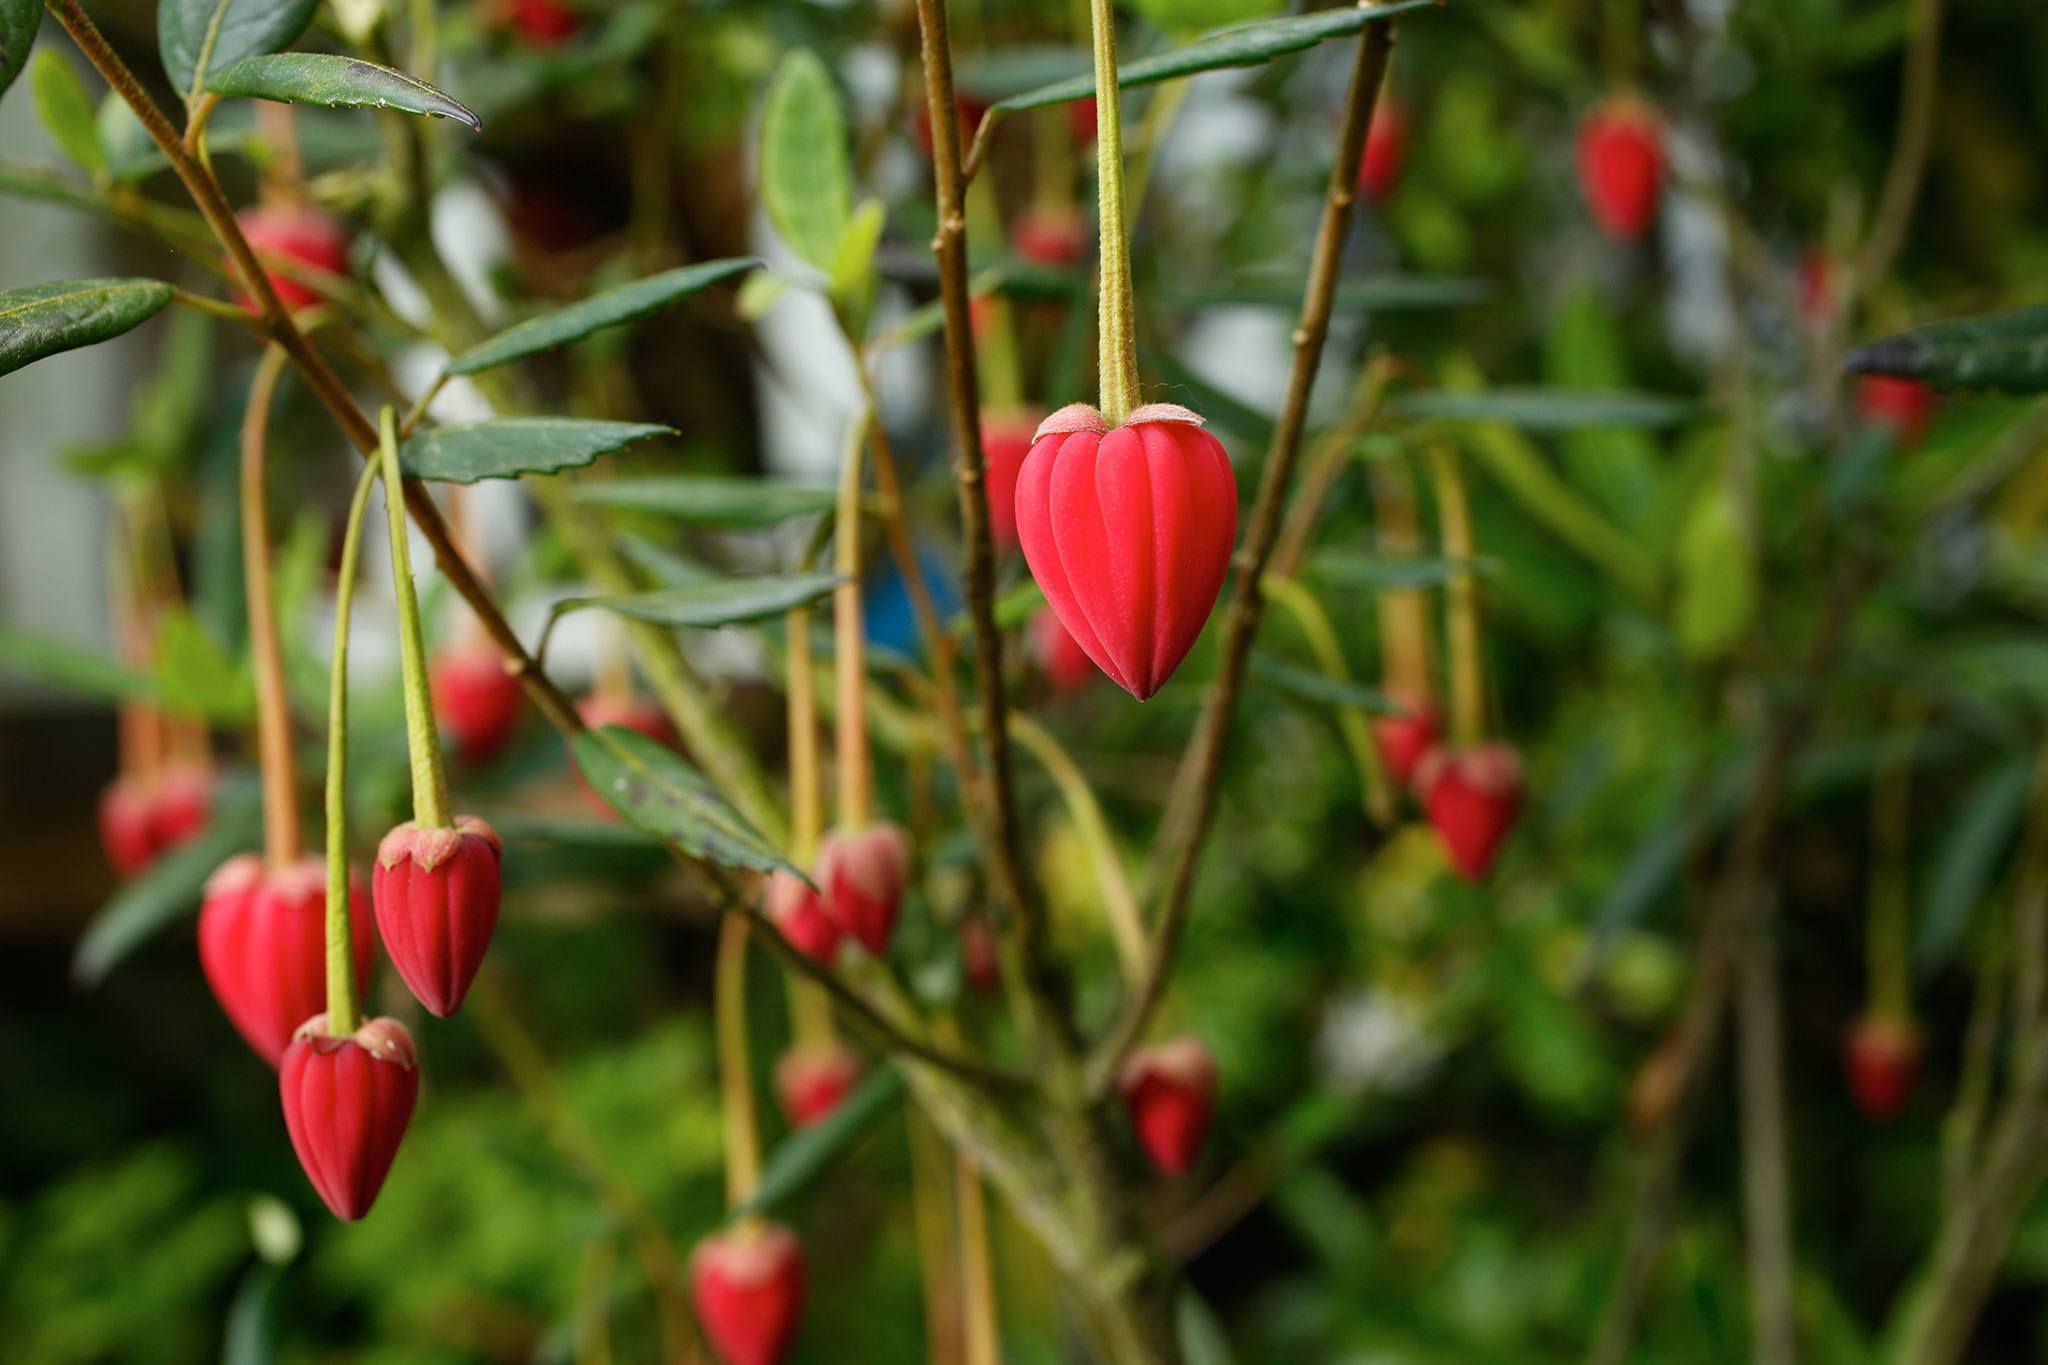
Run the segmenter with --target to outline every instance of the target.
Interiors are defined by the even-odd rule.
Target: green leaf
[[[82,986],[95,986],[145,942],[180,916],[198,908],[206,881],[229,856],[255,848],[261,837],[260,801],[255,782],[245,779],[217,785],[210,819],[202,833],[158,858],[144,873],[122,886],[91,921],[81,938],[72,962],[72,979]]]
[[[31,85],[40,119],[63,154],[89,173],[104,171],[108,162],[97,129],[95,108],[68,59],[55,49],[45,49],[35,57],[30,70]]]
[[[1251,661],[1251,675],[1298,699],[1319,705],[1353,708],[1377,715],[1396,716],[1406,714],[1406,708],[1385,694],[1373,689],[1294,665],[1271,655],[1255,651]]]
[[[1235,1359],[1220,1323],[1207,1303],[1190,1287],[1182,1290],[1176,1305],[1177,1333],[1185,1365],[1235,1365]]]
[[[1873,342],[1849,352],[1843,364],[1852,373],[1879,374],[1921,380],[1938,389],[1989,390],[2023,395],[2048,391],[2048,305],[2036,305],[1994,314],[1931,324]]]
[[[1211,70],[1261,64],[1332,38],[1357,33],[1367,25],[1411,10],[1434,6],[1438,0],[1397,0],[1354,9],[1349,7],[1243,25],[1221,30],[1170,51],[1119,66],[1118,87],[1132,88]],[[1010,112],[1092,96],[1097,92],[1092,72],[1052,83],[998,102],[990,112]]]
[[[1598,428],[1657,428],[1673,426],[1698,414],[1698,406],[1690,401],[1637,392],[1585,392],[1537,388],[1499,388],[1478,392],[1428,392],[1408,394],[1397,399],[1389,406],[1394,415],[1411,420],[1443,420],[1500,423],[1536,433],[1569,432]]]
[[[1967,793],[1940,838],[1926,889],[1924,915],[1912,950],[1915,974],[1923,977],[1946,963],[1962,940],[1971,910],[1981,901],[1996,874],[2001,856],[2011,841],[2033,790],[2033,760],[2021,755],[1985,773]]]
[[[1309,573],[1319,579],[1346,587],[1374,590],[1441,586],[1462,568],[1481,576],[1498,573],[1502,566],[1497,559],[1481,555],[1465,561],[1431,557],[1393,558],[1353,551],[1325,551],[1314,556],[1308,563]]]
[[[775,525],[790,519],[831,512],[836,500],[836,490],[828,485],[799,484],[760,479],[686,475],[617,480],[580,487],[576,496],[583,503],[664,516],[692,525],[732,529],[753,529]]]
[[[682,757],[656,740],[619,726],[579,732],[572,741],[572,755],[587,784],[633,826],[671,842],[692,857],[725,866],[765,872],[781,869],[802,875]]]
[[[852,217],[836,248],[828,270],[828,291],[852,319],[852,330],[856,336],[865,334],[867,318],[874,298],[876,280],[873,265],[885,223],[885,209],[879,200],[868,199]]]
[[[318,0],[160,0],[157,11],[159,52],[173,88],[189,102],[206,88],[209,76],[248,57],[279,51],[292,43],[306,30],[316,12]]]
[[[24,67],[37,34],[44,7],[42,0],[0,0],[0,93],[4,93]]]
[[[760,196],[772,224],[796,254],[821,272],[829,273],[852,216],[852,192],[846,123],[832,77],[817,53],[800,47],[783,59],[772,80],[761,125]]]
[[[1716,478],[1696,499],[1679,534],[1673,628],[1682,651],[1695,660],[1712,659],[1733,648],[1745,636],[1755,615],[1759,596],[1754,554],[1735,496],[1723,480]]]
[[[670,428],[655,424],[547,417],[516,417],[434,428],[408,439],[401,450],[402,468],[406,476],[435,481],[468,484],[492,478],[515,478],[529,473],[551,474],[567,468],[587,466],[599,456],[652,437],[674,434]]]
[[[521,322],[454,358],[446,369],[450,375],[472,374],[572,343],[593,333],[653,313],[709,285],[760,266],[757,257],[719,259],[655,274],[602,292],[573,305]]]
[[[141,278],[97,278],[35,285],[0,293],[0,375],[8,374],[51,355],[111,339],[144,322],[169,304],[174,294],[171,285]]]
[[[248,57],[214,73],[206,82],[206,89],[217,94],[331,108],[377,108],[433,117],[451,118],[480,132],[482,123],[474,112],[435,87],[402,72],[351,57],[322,53],[289,52]]]
[[[118,180],[150,172],[165,163],[133,110],[118,93],[110,91],[100,102],[95,116],[96,138],[103,151],[108,172]]]
[[[616,537],[618,548],[625,558],[659,583],[672,587],[688,586],[708,581],[718,576],[718,571],[699,561],[631,532],[621,532]]]
[[[555,604],[542,642],[561,617],[584,609],[599,608],[633,619],[676,628],[712,628],[778,617],[789,609],[812,603],[830,594],[841,580],[835,573],[812,573],[712,579],[702,583],[632,594],[567,598]]]
[[[240,1283],[224,1324],[221,1365],[273,1365],[276,1359],[274,1338],[276,1333],[274,1299],[281,1272],[277,1266],[260,1263],[251,1267]]]
[[[1494,291],[1485,281],[1455,277],[1414,275],[1366,275],[1340,281],[1332,304],[1336,315],[1461,306],[1486,299]],[[1165,283],[1156,293],[1162,300],[1185,307],[1232,307],[1249,306],[1296,310],[1302,303],[1303,286],[1298,276],[1250,277],[1207,286],[1175,286]]]
[[[659,839],[645,831],[605,819],[539,815],[514,810],[489,814],[488,822],[505,842],[520,846],[539,844],[616,852],[627,849],[651,849],[659,847]]]
[[[241,661],[229,655],[187,609],[179,608],[164,616],[155,644],[160,694],[167,709],[204,718],[219,726],[241,726],[251,721],[255,713],[254,683]]]
[[[107,657],[49,637],[31,634],[0,625],[0,669],[26,676],[62,691],[110,702],[160,699],[154,678]]]
[[[752,1197],[729,1215],[734,1219],[772,1212],[782,1207],[820,1177],[837,1158],[890,1108],[902,1092],[902,1080],[894,1070],[885,1066],[877,1068],[820,1123],[794,1132],[768,1156]]]

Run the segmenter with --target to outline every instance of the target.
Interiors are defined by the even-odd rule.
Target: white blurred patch
[[[1318,1035],[1318,1050],[1331,1085],[1356,1096],[1375,1091],[1396,1093],[1408,1091],[1425,1081],[1439,1064],[1446,1046],[1432,1031],[1420,1005],[1387,992],[1363,989],[1331,1002]]]

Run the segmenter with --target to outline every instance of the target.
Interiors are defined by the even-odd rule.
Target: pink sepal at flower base
[[[373,874],[373,900],[379,933],[395,969],[421,1004],[436,1017],[452,1015],[467,994],[488,947],[500,910],[502,842],[488,824],[475,816],[459,816],[453,828],[423,829],[411,820],[393,829],[380,843]]]
[[[210,988],[239,1033],[264,1060],[275,1067],[300,1024],[326,1007],[325,925],[326,871],[320,858],[305,859],[269,870],[256,855],[238,855],[215,872],[206,885],[198,921],[199,958]],[[375,955],[375,934],[366,895],[352,881],[350,891],[350,923],[358,989],[366,989]]]
[[[884,954],[894,929],[909,880],[910,856],[907,834],[898,826],[884,823],[849,831],[836,831],[826,837],[819,852],[817,879],[824,892],[824,909],[841,932],[855,940],[872,956]]]
[[[808,1127],[827,1119],[860,1081],[862,1072],[859,1056],[842,1044],[830,1044],[793,1047],[778,1060],[774,1076],[777,1098],[784,1114],[794,1128]]]
[[[325,1013],[305,1021],[285,1050],[279,1070],[280,1097],[291,1144],[310,1182],[333,1214],[344,1221],[358,1221],[370,1210],[386,1179],[417,1103],[419,1079],[415,1049],[409,1032],[394,1019],[367,1020],[348,1037],[329,1037]]]
[[[841,939],[840,928],[826,910],[821,892],[790,872],[779,870],[769,875],[764,913],[792,946],[814,960],[829,965],[836,959]]]
[[[1117,1082],[1140,1146],[1161,1173],[1176,1177],[1191,1169],[1204,1143],[1212,1112],[1217,1080],[1214,1059],[1205,1045],[1195,1037],[1182,1037],[1135,1050],[1125,1063]]]
[[[1027,565],[1060,621],[1095,665],[1141,702],[1155,694],[1183,661],[1209,618],[1227,572],[1236,530],[1237,500],[1235,474],[1221,445],[1189,410],[1169,405],[1142,406],[1114,431],[1093,407],[1074,403],[1045,420],[1018,480],[1016,516]]]
[[[1452,866],[1464,880],[1476,882],[1486,877],[1516,819],[1524,793],[1521,763],[1513,750],[1501,744],[1484,744],[1461,750],[1435,749],[1418,765],[1414,782],[1429,820],[1439,833]]]
[[[722,1365],[777,1365],[786,1356],[798,1333],[806,1287],[806,1269],[801,1245],[793,1233],[780,1225],[750,1221],[704,1239],[691,1254],[689,1270],[693,1303],[705,1336]]]

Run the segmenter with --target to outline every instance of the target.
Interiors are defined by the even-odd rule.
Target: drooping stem
[[[1444,443],[1430,448],[1431,473],[1438,503],[1441,552],[1451,565],[1446,582],[1445,600],[1450,732],[1452,744],[1461,747],[1477,744],[1485,732],[1485,698],[1476,575],[1472,565],[1474,546],[1468,498],[1454,449]]]
[[[1352,678],[1335,631],[1316,596],[1296,580],[1270,572],[1263,581],[1263,591],[1292,614],[1325,676],[1340,684],[1349,684]],[[1391,824],[1393,815],[1391,794],[1365,714],[1356,706],[1344,706],[1338,710],[1338,723],[1359,774],[1365,813],[1381,828]]]
[[[444,767],[431,702],[423,632],[410,561],[409,534],[401,492],[403,486],[398,457],[395,410],[387,405],[379,414],[380,459],[386,490],[391,560],[400,631],[404,703],[416,824],[423,829],[450,828],[451,820]]]
[[[1128,413],[1140,404],[1129,234],[1126,207],[1113,0],[1091,0],[1091,31],[1096,90],[1099,247],[1098,274],[1098,351],[1100,410],[1111,427],[1121,426]]]
[[[812,609],[806,605],[791,609],[786,616],[787,652],[787,718],[791,820],[791,860],[800,867],[808,867],[816,855],[823,825],[823,801],[816,716],[815,671],[811,638]],[[788,979],[792,1034],[799,1047],[829,1044],[834,1032],[828,1000],[816,984],[792,974]]]
[[[964,1351],[964,1326],[951,1184],[947,1169],[949,1153],[945,1141],[920,1109],[913,1105],[906,1113],[913,1218],[918,1252],[926,1332],[926,1359],[933,1365],[961,1365]]]
[[[1300,488],[1288,510],[1271,562],[1273,572],[1290,577],[1296,574],[1305,555],[1330,492],[1353,455],[1360,437],[1376,420],[1397,362],[1386,353],[1376,353],[1361,369],[1346,418],[1317,441],[1311,452]]]
[[[728,1205],[737,1209],[751,1199],[759,1179],[760,1145],[748,1045],[745,985],[749,933],[746,919],[728,914],[721,921],[715,979],[715,1018],[725,1142],[725,1159]]]
[[[273,588],[266,483],[269,414],[287,358],[279,347],[266,348],[252,381],[241,434],[240,492],[245,589],[256,698],[266,860],[277,867],[297,860],[302,847],[297,800],[297,774]]]
[[[1342,252],[1356,197],[1356,171],[1395,37],[1391,21],[1369,24],[1357,48],[1298,326],[1288,387],[1264,465],[1245,540],[1237,556],[1235,586],[1225,622],[1221,666],[1175,778],[1156,849],[1156,864],[1165,870],[1153,947],[1144,980],[1090,1060],[1088,1079],[1092,1094],[1106,1094],[1126,1053],[1136,1044],[1164,992],[1187,917],[1196,866],[1213,812],[1227,736],[1247,674],[1251,648],[1264,612],[1261,582],[1272,553],[1307,418],[1308,401],[1327,336]]]
[[[962,1301],[966,1365],[1001,1365],[1002,1356],[987,1224],[986,1197],[979,1168],[967,1154],[955,1152],[955,1201],[958,1212]]]
[[[1018,743],[1038,760],[1059,791],[1083,843],[1090,849],[1104,908],[1127,984],[1134,984],[1142,973],[1147,947],[1142,915],[1098,800],[1078,766],[1052,734],[1023,713],[1011,716],[1011,733]]]
[[[1382,642],[1384,682],[1410,704],[1436,704],[1428,594],[1422,588],[1402,587],[1381,590],[1377,603]],[[1396,560],[1417,558],[1422,547],[1412,473],[1405,459],[1375,462],[1370,468],[1375,520],[1375,550],[1385,559]]]
[[[335,600],[334,640],[330,664],[327,769],[325,785],[326,894],[325,917],[325,949],[328,1032],[331,1036],[346,1037],[355,1033],[357,1015],[348,883],[347,790],[347,683],[349,631],[362,528],[370,492],[380,473],[378,465],[365,463],[349,506],[342,546]]]
[[[861,490],[865,431],[874,414],[864,403],[853,416],[843,452],[838,495],[834,564],[841,581],[834,592],[835,733],[839,824],[848,829],[863,827],[872,821],[872,759],[866,725],[864,635],[861,576]]]

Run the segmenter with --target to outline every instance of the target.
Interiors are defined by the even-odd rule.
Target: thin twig
[[[1090,1062],[1088,1078],[1091,1093],[1105,1093],[1126,1053],[1141,1038],[1152,1011],[1162,998],[1189,907],[1196,864],[1213,811],[1225,743],[1246,676],[1251,645],[1262,617],[1261,581],[1274,546],[1306,419],[1309,398],[1327,334],[1343,245],[1356,199],[1356,170],[1394,44],[1393,23],[1370,24],[1359,44],[1342,119],[1342,127],[1307,283],[1287,395],[1268,452],[1245,544],[1236,557],[1236,584],[1225,627],[1222,664],[1178,773],[1160,833],[1169,870],[1146,976]]]
[[[265,349],[251,382],[240,437],[240,510],[248,624],[256,697],[266,859],[274,868],[297,860],[301,851],[296,764],[273,586],[266,475],[269,421],[274,396],[285,366],[286,354],[275,346]]]
[[[1888,272],[1904,244],[1927,162],[1937,101],[1943,0],[1914,0],[1911,9],[1911,29],[1902,80],[1898,132],[1871,231],[1857,262],[1850,288],[1858,295],[1864,294]]]
[[[1782,1010],[1770,891],[1759,893],[1746,918],[1735,999],[1746,1241],[1755,1365],[1795,1365],[1796,1339],[1791,1291],[1794,1265],[1791,1244],[1784,1087]]]

